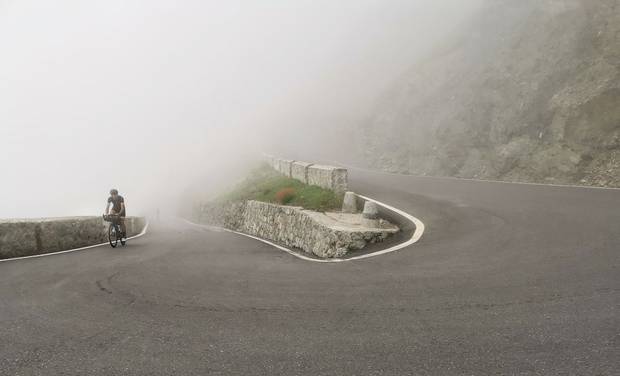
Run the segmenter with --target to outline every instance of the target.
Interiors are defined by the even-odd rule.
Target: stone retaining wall
[[[306,184],[313,185],[332,190],[339,193],[345,193],[348,189],[348,172],[346,169],[333,166],[319,165],[301,161],[296,161],[281,159],[269,155],[265,155],[266,160],[275,170],[284,175],[301,181]]]
[[[299,249],[307,253],[323,258],[341,257],[352,251],[362,249],[368,244],[382,241],[392,234],[388,231],[347,231],[331,228],[322,224],[316,219],[316,215],[321,214],[296,207],[284,206],[255,201],[222,204],[211,203],[203,205],[194,215],[194,221],[205,224],[223,227],[273,241],[286,246]]]
[[[313,165],[311,163],[296,161],[292,164],[292,170],[291,177],[294,179],[301,181],[305,183],[308,181],[308,173],[309,167]]]
[[[294,161],[290,160],[279,160],[279,167],[278,171],[282,174],[288,177],[292,177],[292,165]]]
[[[0,220],[0,259],[25,256],[59,251],[107,242],[108,224],[100,217],[68,217],[64,218],[33,219],[15,220]],[[145,226],[145,219],[141,217],[127,217],[126,223],[128,237],[139,234]]]

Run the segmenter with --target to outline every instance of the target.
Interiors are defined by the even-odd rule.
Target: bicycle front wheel
[[[117,246],[118,240],[117,234],[119,233],[117,228],[114,224],[110,224],[108,232],[108,237],[110,245],[114,248]]]

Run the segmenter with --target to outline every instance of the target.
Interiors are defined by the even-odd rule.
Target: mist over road
[[[0,218],[49,217],[101,214],[109,189],[116,188],[125,199],[129,215],[147,215],[159,208],[166,213],[177,213],[178,206],[234,180],[243,173],[226,174],[228,170],[244,170],[260,151],[277,151],[280,147],[317,151],[331,150],[341,134],[347,135],[349,127],[358,127],[365,114],[359,108],[369,108],[383,90],[405,70],[480,6],[481,1],[373,0],[225,1],[110,1],[105,3],[64,1],[0,1],[0,103],[0,163],[4,180],[12,184],[0,184],[0,195],[11,198],[0,203]],[[324,133],[332,133],[328,144]]]
[[[257,241],[226,232],[213,232],[175,219],[152,224],[147,235],[118,250],[104,247],[82,252],[0,264],[0,374],[130,374],[291,375],[510,374],[612,374],[620,368],[618,333],[620,292],[619,254],[620,191],[411,177],[350,170],[352,189],[406,211],[425,221],[426,231],[419,243],[395,253],[353,262],[321,264],[304,261]]]

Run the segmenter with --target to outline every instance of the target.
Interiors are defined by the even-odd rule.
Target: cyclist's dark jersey
[[[118,213],[122,216],[125,216],[125,210],[123,209],[121,213],[122,208],[121,203],[124,203],[124,199],[122,196],[118,195],[115,198],[111,196],[108,199],[108,203],[112,203],[113,205],[112,210],[117,213]]]

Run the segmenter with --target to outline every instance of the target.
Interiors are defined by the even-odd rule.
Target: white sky
[[[300,147],[317,148],[320,134],[344,123],[354,123],[378,95],[440,37],[468,15],[480,1],[353,0],[169,1],[148,0],[98,1],[57,1],[0,0],[0,162],[2,177],[0,188],[0,218],[99,214],[103,210],[109,189],[116,186],[126,198],[129,214],[142,214],[155,205],[168,207],[184,193],[189,185],[222,178],[222,166],[236,166],[258,151]]]

